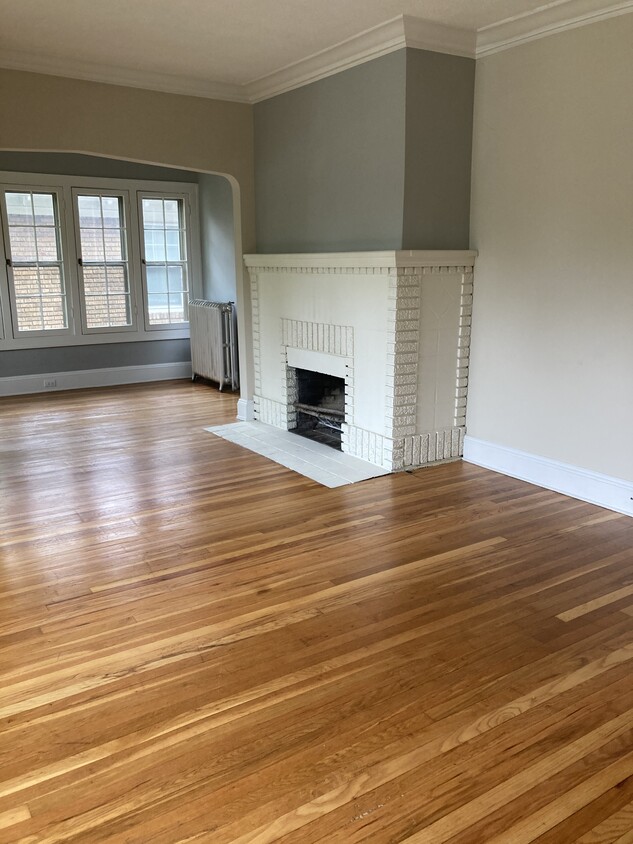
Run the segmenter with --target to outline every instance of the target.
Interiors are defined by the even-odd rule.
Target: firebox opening
[[[297,387],[297,399],[294,404],[296,411],[296,427],[292,430],[297,434],[341,450],[341,441],[342,425],[345,420],[345,380],[341,378],[296,367]]]

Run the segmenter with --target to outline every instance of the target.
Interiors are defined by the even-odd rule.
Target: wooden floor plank
[[[0,844],[185,844],[339,844],[529,844],[633,844],[633,591],[633,523],[629,518],[463,463],[447,464],[330,490],[203,430],[234,419],[236,398],[185,381],[2,399],[0,417]]]

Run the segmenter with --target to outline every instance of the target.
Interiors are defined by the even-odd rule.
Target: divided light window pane
[[[150,325],[180,324],[188,321],[188,261],[186,249],[186,226],[184,201],[180,198],[171,198],[165,197],[155,198],[143,197],[141,202],[147,302],[148,306],[148,318]]]
[[[76,196],[80,238],[85,321],[87,329],[111,328],[131,326],[133,322],[127,254],[127,233],[124,209],[123,196],[116,196],[100,194],[83,194]]]
[[[18,332],[64,330],[68,327],[66,294],[61,247],[61,235],[56,193],[35,191],[4,191],[13,299]]]

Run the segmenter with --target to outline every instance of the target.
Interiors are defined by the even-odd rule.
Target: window
[[[184,198],[148,196],[140,196],[141,221],[143,236],[143,262],[147,320],[148,327],[181,324],[187,322],[188,288],[188,257],[185,206]]]
[[[7,350],[185,338],[189,336],[188,303],[191,296],[202,296],[197,186],[192,183],[0,172],[0,351]]]
[[[80,280],[82,289],[84,326],[86,330],[120,329],[134,326],[131,290],[129,281],[127,229],[123,195],[99,193],[76,193],[75,197],[80,246],[79,251]]]
[[[5,249],[9,283],[14,333],[65,332],[68,328],[68,311],[61,243],[61,229],[59,216],[57,194],[52,191],[6,189],[2,191],[2,211]]]

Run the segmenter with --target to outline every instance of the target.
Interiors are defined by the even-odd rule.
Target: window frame
[[[3,179],[0,183],[0,239],[3,251],[6,285],[6,306],[0,295],[0,308],[2,312],[3,321],[8,322],[3,333],[3,340],[16,339],[25,340],[37,338],[70,337],[74,332],[74,317],[68,270],[68,233],[65,224],[65,206],[62,188],[52,185],[7,183]],[[54,209],[56,213],[56,228],[58,232],[58,247],[60,254],[60,261],[42,262],[16,262],[11,247],[9,226],[6,202],[6,193],[42,193],[54,196]],[[20,330],[18,318],[18,301],[13,270],[17,266],[30,264],[38,265],[59,265],[62,279],[66,321],[66,327],[54,329],[42,329]]]
[[[3,227],[0,220],[0,244],[2,247],[2,260],[0,263],[0,348],[2,348],[6,339],[12,340],[12,328],[9,291],[9,280],[8,267],[6,263],[6,254],[4,250],[3,235]]]
[[[192,217],[189,197],[181,192],[167,191],[160,192],[154,191],[137,191],[137,209],[139,224],[139,231],[141,255],[141,263],[145,330],[154,332],[158,330],[176,330],[180,327],[189,327],[189,319],[180,323],[169,323],[151,324],[149,312],[149,294],[147,280],[147,268],[148,264],[145,252],[145,245],[142,204],[144,198],[165,199],[173,199],[182,200],[185,219],[184,233],[185,237],[186,261],[182,262],[165,262],[165,265],[181,263],[186,264],[187,282],[187,315],[189,302],[192,298],[192,268],[191,227],[190,223]],[[155,262],[149,262],[151,266]]]
[[[75,243],[77,263],[82,334],[86,335],[95,334],[136,333],[138,326],[138,314],[137,293],[133,278],[134,267],[133,263],[134,253],[132,232],[131,205],[129,191],[112,189],[81,187],[72,187],[72,195]],[[122,200],[124,220],[125,243],[127,276],[130,300],[130,310],[131,320],[130,325],[89,327],[88,323],[83,270],[85,266],[100,266],[101,262],[86,261],[82,254],[80,220],[79,215],[78,196],[114,196]],[[104,259],[103,264],[108,264]]]
[[[179,194],[187,197],[189,208],[189,299],[201,298],[203,294],[201,267],[198,186],[195,182],[172,182],[0,171],[0,183],[8,190],[58,189],[62,203],[59,207],[62,236],[62,253],[64,260],[69,329],[60,335],[56,331],[40,332],[36,335],[14,334],[8,294],[8,273],[5,263],[4,238],[0,232],[0,319],[3,323],[4,331],[0,330],[0,352],[4,350],[89,345],[183,339],[189,339],[189,323],[182,323],[169,325],[163,324],[149,330],[145,329],[145,311],[142,273],[140,261],[140,223],[137,203],[132,197],[139,192],[154,192],[158,194]],[[134,330],[127,328],[83,331],[82,310],[77,248],[79,235],[75,230],[74,210],[72,188],[77,188],[82,192],[128,191],[130,196],[128,228],[129,248],[130,286],[134,293],[136,308],[136,326]],[[0,223],[3,230],[7,227]]]

